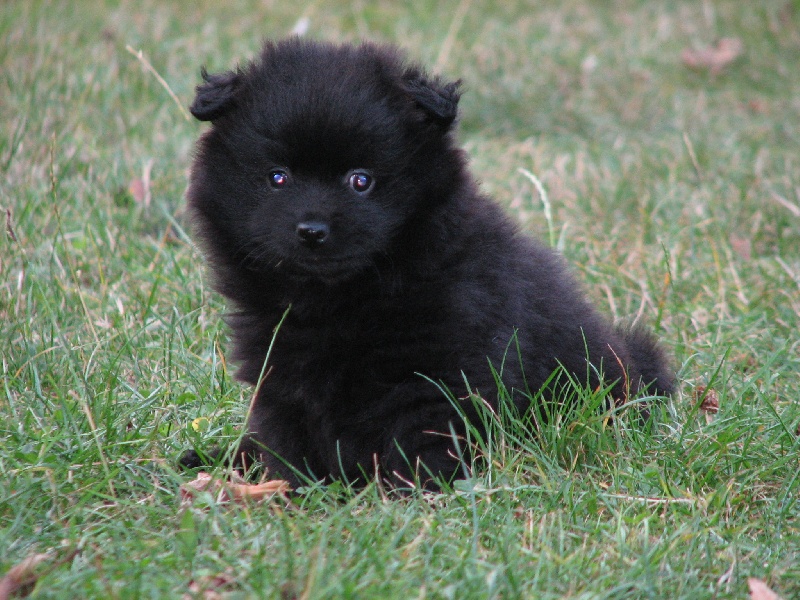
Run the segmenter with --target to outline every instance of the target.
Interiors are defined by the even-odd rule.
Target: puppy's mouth
[[[294,279],[304,281],[314,280],[331,285],[349,280],[357,276],[371,264],[362,257],[352,256],[335,257],[318,254],[313,254],[303,257],[294,257],[282,260],[276,264],[275,269]]]

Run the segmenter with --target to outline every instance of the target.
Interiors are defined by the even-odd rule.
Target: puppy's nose
[[[307,247],[312,248],[322,245],[326,240],[330,233],[330,228],[327,223],[316,221],[309,221],[299,223],[296,228],[296,233],[301,243]]]

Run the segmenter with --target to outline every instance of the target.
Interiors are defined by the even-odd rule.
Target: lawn
[[[800,7],[795,0],[672,2],[573,0],[551,1],[275,2],[33,1],[0,2],[0,204],[5,231],[0,236],[0,576],[29,557],[41,558],[23,591],[36,598],[746,598],[749,578],[758,578],[786,600],[800,597]],[[201,66],[225,70],[255,54],[263,38],[284,36],[299,27],[314,37],[342,41],[369,39],[399,43],[415,58],[465,84],[459,134],[484,189],[512,212],[524,229],[561,249],[596,303],[616,319],[639,320],[651,325],[675,359],[680,391],[654,409],[654,421],[645,427],[582,410],[548,427],[538,443],[525,434],[523,422],[503,418],[487,451],[488,470],[449,493],[388,500],[379,487],[310,486],[291,500],[230,505],[207,493],[182,503],[180,487],[192,478],[174,467],[182,449],[238,434],[252,390],[238,384],[225,357],[224,303],[211,291],[201,257],[191,241],[182,204],[193,142],[205,126],[186,117]],[[743,51],[730,62],[689,67],[685,53],[711,48],[722,37],[737,40]]]

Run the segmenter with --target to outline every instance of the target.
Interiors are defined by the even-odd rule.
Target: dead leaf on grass
[[[38,579],[47,574],[60,565],[70,561],[77,555],[78,550],[72,550],[63,557],[54,561],[57,556],[53,553],[39,553],[30,555],[14,566],[0,579],[0,600],[7,600],[14,595],[21,597],[29,595]],[[43,563],[51,563],[48,568],[38,569]]]
[[[764,100],[758,99],[754,99],[747,102],[747,107],[752,113],[757,114],[765,114],[769,112],[769,105]]]
[[[128,191],[131,195],[134,200],[137,204],[144,204],[147,193],[145,187],[145,183],[142,179],[138,178],[134,178],[130,183],[128,187]]]
[[[232,474],[229,481],[223,481],[204,472],[200,472],[195,479],[182,485],[180,489],[181,501],[186,503],[199,493],[207,491],[213,494],[218,503],[232,502],[259,501],[271,498],[279,494],[283,495],[292,489],[285,480],[272,480],[257,484],[249,484],[240,475]]]
[[[681,57],[684,65],[693,70],[707,70],[713,75],[717,75],[736,60],[744,52],[744,46],[741,40],[737,38],[721,38],[714,45],[698,49],[687,48],[683,50]]]
[[[751,371],[759,364],[756,358],[746,352],[741,352],[731,357],[730,362],[733,365],[739,370],[746,373]]]
[[[188,587],[189,592],[182,597],[187,600],[190,599],[201,598],[204,600],[217,600],[225,597],[221,592],[231,591],[236,585],[235,578],[231,575],[224,573],[223,574],[204,576],[190,581]]]
[[[751,600],[781,600],[781,597],[773,591],[761,580],[754,578],[748,578],[748,584],[750,592],[750,596]]]
[[[751,239],[731,233],[729,237],[729,241],[734,252],[746,261],[750,261],[752,257],[752,244]]]
[[[712,388],[707,388],[704,386],[698,386],[695,390],[693,396],[695,403],[699,403],[699,410],[706,414],[706,420],[710,423],[713,418],[713,415],[719,412],[719,400],[717,392]]]
[[[151,186],[151,176],[153,164],[153,160],[151,159],[144,164],[141,178],[136,178],[132,179],[129,185],[128,190],[136,203],[142,205],[147,209],[150,205],[152,197]]]

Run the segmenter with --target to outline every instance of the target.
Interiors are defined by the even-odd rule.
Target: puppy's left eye
[[[374,186],[374,180],[372,176],[367,173],[358,171],[350,174],[348,178],[348,183],[353,190],[359,194],[363,194],[369,191]]]
[[[285,186],[288,182],[288,175],[285,171],[277,169],[272,171],[268,174],[268,178],[270,185],[274,188],[281,188]]]

